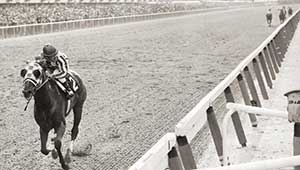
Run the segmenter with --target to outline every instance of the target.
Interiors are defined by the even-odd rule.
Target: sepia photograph
[[[0,170],[300,170],[300,75],[300,28],[298,27],[300,18],[300,0],[0,0]]]

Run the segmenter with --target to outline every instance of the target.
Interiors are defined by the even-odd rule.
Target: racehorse
[[[48,135],[49,131],[53,129],[56,136],[52,140],[54,143],[55,149],[52,150],[52,156],[55,160],[58,154],[59,160],[61,165],[64,170],[69,170],[70,156],[73,150],[73,143],[77,136],[79,131],[78,127],[81,120],[83,106],[87,96],[86,89],[81,79],[78,74],[70,70],[69,71],[73,78],[77,82],[78,89],[75,93],[74,97],[69,100],[67,99],[65,94],[58,86],[55,80],[47,77],[46,70],[42,65],[36,61],[32,61],[34,62],[29,62],[25,68],[21,70],[21,75],[24,79],[23,90],[22,90],[24,97],[28,100],[27,105],[33,96],[35,102],[34,105],[34,117],[36,121],[40,128],[41,150],[42,154],[48,155],[50,151],[47,148],[46,143],[47,145]],[[65,118],[70,112],[70,110],[73,110],[74,116],[73,126],[71,132],[71,140],[70,145],[64,158],[61,151],[62,143],[62,138],[65,132],[66,126],[66,122]]]
[[[293,11],[291,7],[290,8],[289,6],[288,11],[289,16],[291,16],[293,13]]]
[[[284,9],[280,9],[279,17],[281,25],[285,20],[286,18],[286,11]]]
[[[266,19],[269,26],[270,27],[271,27],[272,21],[272,16],[271,9],[269,9],[268,13],[266,15]]]

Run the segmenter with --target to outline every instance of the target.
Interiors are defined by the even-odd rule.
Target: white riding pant
[[[66,77],[59,77],[55,79],[59,80],[58,81],[62,83],[62,84],[66,82]],[[54,69],[53,74],[59,74],[59,71],[57,70],[55,70]]]

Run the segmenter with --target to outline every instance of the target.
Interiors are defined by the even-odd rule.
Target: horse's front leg
[[[40,129],[40,133],[41,143],[41,152],[46,155],[48,155],[50,151],[50,150],[47,149],[47,145],[48,135],[49,131],[45,130],[44,131],[41,127]]]
[[[68,170],[69,168],[69,167],[65,162],[64,158],[61,151],[62,142],[61,142],[63,135],[64,135],[66,126],[65,126],[64,122],[61,122],[59,127],[55,129],[56,131],[57,136],[54,139],[54,143],[56,151],[57,150],[59,158],[61,165],[64,170]]]

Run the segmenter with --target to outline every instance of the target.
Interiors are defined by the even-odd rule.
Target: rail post
[[[275,55],[275,59],[277,62],[279,67],[281,67],[281,63],[283,60],[284,59],[280,59],[283,57],[279,57],[277,52],[276,47],[274,44],[274,42],[272,39],[270,43],[271,44],[271,48],[273,51],[274,57]]]
[[[282,50],[283,48],[280,42],[280,37],[279,39],[278,33],[274,38],[275,45],[278,57],[279,56],[283,61],[284,56]]]
[[[283,59],[284,57],[284,44],[283,46],[284,42],[283,44],[284,40],[281,34],[281,31],[279,31],[275,38],[275,39],[279,40],[277,42],[278,47],[279,45],[280,54],[282,57]]]
[[[50,31],[53,32],[54,32],[53,29],[53,23],[50,23]]]
[[[4,29],[6,28],[0,28],[1,32],[0,37],[0,39],[4,39],[5,38]]]
[[[240,144],[241,144],[242,147],[245,147],[247,142],[245,134],[240,120],[239,114],[236,112],[231,115],[231,116],[236,133]],[[234,103],[235,102],[230,88],[229,86],[225,89],[224,94],[225,92],[225,96],[227,103],[230,102]]]
[[[253,81],[253,79],[250,72],[248,68],[248,67],[249,66],[245,67],[243,71],[245,75],[246,80],[251,94],[253,100],[256,102],[258,107],[261,107],[262,106],[260,100],[258,96],[257,91],[255,87],[255,85]]]
[[[269,97],[265,86],[264,81],[262,77],[261,72],[259,65],[259,64],[256,58],[255,57],[252,61],[253,66],[256,77],[261,91],[262,95],[264,99],[269,99]]]
[[[267,84],[270,89],[272,89],[273,83],[272,85],[272,81],[270,75],[271,73],[272,78],[273,78],[274,75],[274,78],[275,80],[275,75],[273,68],[270,62],[270,60],[267,56],[263,57],[265,56],[262,54],[266,52],[266,48],[264,48],[263,52],[259,53],[258,58],[261,64],[262,68]],[[269,67],[269,68],[268,70],[267,63]],[[268,73],[270,72],[270,74]],[[272,74],[274,74],[273,76]]]
[[[271,40],[268,45],[270,48],[269,47],[270,51],[271,52],[276,64],[277,64],[278,68],[281,67],[281,63],[276,51],[275,47],[272,42],[272,40]],[[279,73],[279,68],[278,71]]]
[[[180,157],[178,155],[177,151],[175,147],[172,147],[171,151],[168,154],[168,159],[169,169],[172,170],[184,170],[181,163]]]
[[[268,43],[267,48],[269,55],[273,64],[274,69],[276,73],[279,73],[279,70],[277,62],[276,62],[274,54],[271,48],[270,43]]]
[[[244,80],[242,74],[239,74],[237,77],[238,82],[241,92],[243,99],[246,105],[251,105],[250,99],[246,85]],[[248,115],[250,119],[252,126],[253,127],[257,127],[257,119],[255,114],[249,113]]]
[[[13,27],[13,37],[16,37],[16,28],[18,27]]]
[[[294,33],[293,26],[292,27],[292,22],[289,22],[288,24],[289,32],[290,30],[289,35],[289,45],[293,37]]]
[[[281,35],[281,39],[283,48],[283,55],[285,55],[287,50],[287,46],[288,48],[287,43],[286,31],[287,30],[283,29],[278,33]]]
[[[65,24],[65,30],[71,30],[73,29],[70,29],[69,24],[67,21]]]
[[[217,121],[213,107],[210,106],[207,110],[206,112],[207,114],[207,119],[210,131],[215,145],[215,147],[222,167],[224,165],[223,162],[224,161],[223,156],[223,144],[222,137],[221,133],[220,128]]]
[[[195,169],[197,168],[192,152],[190,144],[189,144],[186,136],[177,136],[176,138],[178,146],[178,148],[181,158],[184,169],[188,170],[189,169]]]
[[[274,38],[273,41],[274,48],[277,55],[281,62],[282,62],[284,57],[281,52],[280,49],[279,45],[278,44],[278,40],[277,42],[276,38]]]

